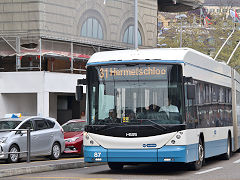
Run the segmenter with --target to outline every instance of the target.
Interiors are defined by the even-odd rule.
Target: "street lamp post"
[[[137,49],[138,49],[138,36],[137,38],[138,32],[138,0],[134,0],[134,48]]]
[[[180,35],[180,48],[182,48],[182,17],[180,20],[181,24]]]
[[[182,20],[183,18],[187,18],[188,17],[184,14],[180,14],[180,15],[175,16],[175,18],[180,20],[180,26],[181,24],[180,31],[180,48],[182,48]]]

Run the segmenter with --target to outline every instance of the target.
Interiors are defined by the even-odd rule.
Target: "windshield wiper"
[[[122,123],[114,123],[108,122],[110,123],[100,124],[97,125],[102,125],[104,126],[100,129],[103,131],[106,131],[114,128],[120,126],[128,126],[126,124]],[[110,125],[112,126],[109,126]]]
[[[153,124],[158,126],[156,127],[159,127],[165,130],[167,129],[167,128],[149,119],[136,119],[138,120],[151,122]]]

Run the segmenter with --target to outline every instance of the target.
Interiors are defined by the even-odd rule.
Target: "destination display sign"
[[[122,67],[103,67],[99,69],[99,78],[103,80],[123,80],[124,78],[127,80],[138,80],[155,79],[162,80],[167,79],[167,66],[145,66],[147,67],[139,66],[134,66],[132,67],[126,66]]]

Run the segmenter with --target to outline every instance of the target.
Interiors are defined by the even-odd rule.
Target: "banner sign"
[[[120,68],[114,67],[108,67],[100,68],[99,71],[99,78],[103,80],[125,80],[123,79],[130,80],[145,80],[149,79],[154,80],[163,80],[167,79],[167,66],[149,66],[143,67],[136,66],[132,67],[118,67]]]

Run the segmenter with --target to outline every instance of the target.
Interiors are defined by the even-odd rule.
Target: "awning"
[[[20,42],[18,43],[15,38],[4,37],[0,36],[0,56],[4,57],[11,56],[16,56],[16,55],[21,57],[28,56],[37,56],[52,57],[56,57],[69,58],[73,57],[73,59],[85,59],[89,60],[90,56],[89,54],[84,54],[83,52],[89,53],[80,46],[82,45],[74,44],[71,45],[71,42],[57,41],[50,40],[46,39],[41,39],[41,43],[40,44],[38,39],[38,41],[33,41],[33,45],[35,43],[36,47],[26,48],[24,45],[25,42],[28,46],[28,44],[32,44],[22,38]],[[21,44],[21,46],[18,45]]]
[[[48,57],[62,57],[71,58],[71,52],[67,52],[54,50],[55,51],[51,50],[42,49],[41,52],[41,56]],[[20,54],[17,55],[22,56],[26,56],[33,55],[40,56],[40,52],[34,52],[30,50],[30,52],[27,48],[26,50],[22,50]],[[83,54],[77,53],[73,53],[72,55],[73,59],[87,59],[87,61],[90,57],[90,55]]]
[[[2,51],[0,52],[0,56],[6,57],[7,56],[15,56],[17,55],[21,57],[28,56],[41,56],[39,55],[46,57],[52,57],[67,58],[71,58],[71,52],[67,52],[54,50],[50,50],[42,49],[40,53],[38,49],[22,49],[20,53],[18,55],[15,51],[14,53],[11,51]],[[79,53],[73,53],[73,59],[79,59],[88,60],[90,57],[90,55],[83,54]]]

